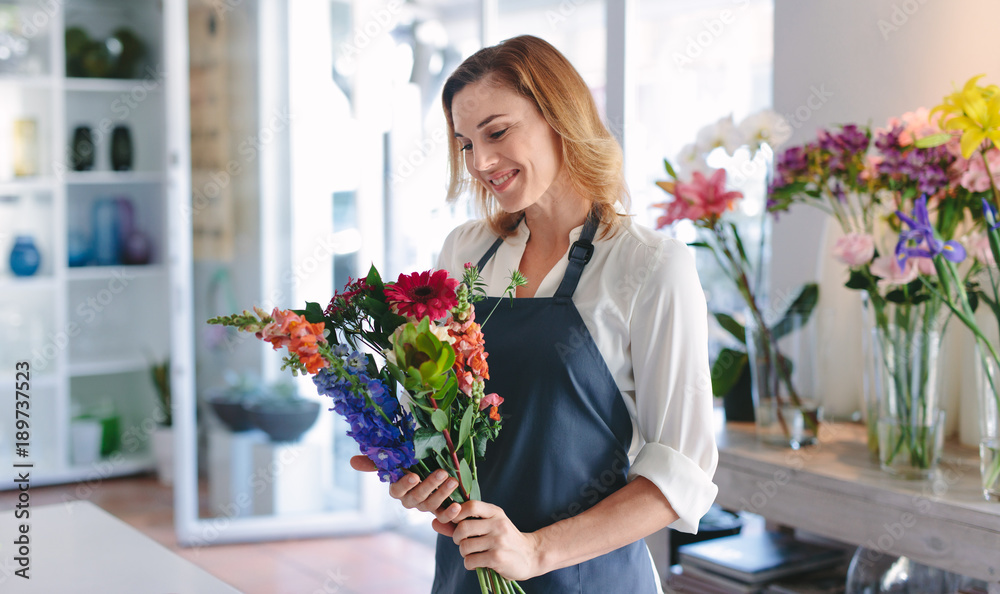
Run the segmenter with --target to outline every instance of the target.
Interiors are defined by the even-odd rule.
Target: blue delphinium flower
[[[329,396],[333,402],[332,410],[343,416],[351,427],[347,434],[355,440],[363,453],[375,462],[381,481],[394,482],[406,474],[409,468],[417,463],[413,443],[415,424],[411,415],[404,410],[384,382],[376,378],[369,378],[364,372],[366,358],[363,354],[354,352],[341,369],[325,368],[312,377],[319,393]]]
[[[353,374],[357,374],[365,369],[367,364],[367,359],[365,355],[355,350],[346,360],[346,367],[347,371]]]
[[[350,352],[348,346],[344,344],[338,344],[333,347],[333,353],[337,356],[342,358],[347,356]]]
[[[961,262],[966,256],[965,248],[959,243],[953,240],[943,241],[937,238],[927,210],[927,196],[923,195],[915,204],[912,218],[904,214],[900,211],[896,211],[897,216],[911,229],[902,231],[894,252],[902,270],[905,266],[907,258],[912,257],[932,258],[940,254],[952,262]]]

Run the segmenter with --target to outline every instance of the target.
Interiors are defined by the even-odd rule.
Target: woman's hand
[[[451,521],[458,524],[447,524],[437,521],[433,522],[434,529],[440,533],[453,538],[463,556],[466,569],[491,568],[504,577],[513,580],[525,580],[546,572],[542,568],[541,552],[537,536],[531,533],[522,533],[512,523],[501,508],[485,502],[473,500],[461,505],[461,511]]]
[[[409,473],[390,485],[389,494],[394,498],[400,501],[405,508],[434,513],[437,518],[434,522],[446,525],[453,521],[463,508],[457,503],[453,503],[449,506],[441,508],[445,501],[457,487],[458,483],[454,478],[450,478],[444,470],[437,470],[422,482],[415,473]],[[375,464],[367,457],[363,455],[351,457],[350,464],[357,471],[374,472],[376,468]]]

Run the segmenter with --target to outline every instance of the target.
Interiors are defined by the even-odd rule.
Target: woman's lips
[[[498,192],[501,192],[507,189],[511,184],[513,180],[518,174],[520,170],[511,170],[496,177],[490,179],[490,184],[493,189]]]

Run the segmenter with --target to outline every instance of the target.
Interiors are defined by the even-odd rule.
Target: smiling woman
[[[487,329],[490,373],[485,390],[503,395],[503,431],[478,464],[482,501],[443,505],[455,488],[442,477],[408,475],[392,484],[389,493],[407,507],[435,513],[433,528],[439,532],[434,593],[478,591],[474,568],[486,567],[522,583],[525,592],[654,594],[661,589],[643,538],[667,526],[692,533],[718,493],[712,479],[718,458],[712,425],[712,399],[708,363],[706,305],[690,253],[684,245],[634,223],[628,215],[620,147],[602,123],[587,86],[568,60],[545,40],[522,35],[472,54],[444,85],[443,104],[450,135],[451,199],[470,187],[486,218],[461,225],[445,240],[438,266],[456,275],[469,262],[477,262],[488,295],[501,295],[513,269],[529,278],[510,305],[496,308]],[[360,456],[351,462],[357,469],[374,469],[372,462]]]

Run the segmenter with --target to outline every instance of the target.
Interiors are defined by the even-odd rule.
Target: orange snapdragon
[[[260,332],[256,333],[257,337],[272,344],[274,350],[279,350],[286,346],[290,352],[298,356],[308,373],[314,374],[329,364],[319,352],[318,346],[327,342],[324,336],[324,322],[310,323],[303,317],[291,311],[275,308],[271,315],[273,321],[267,324]]]

